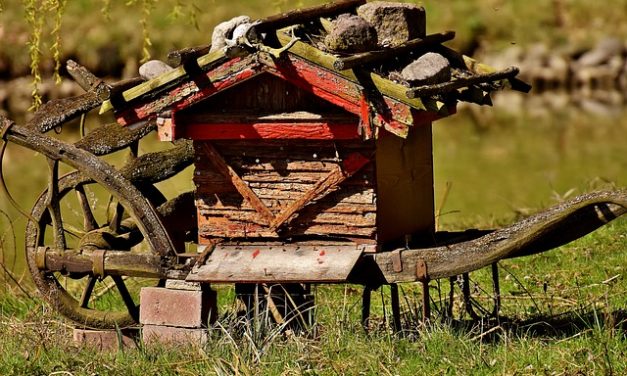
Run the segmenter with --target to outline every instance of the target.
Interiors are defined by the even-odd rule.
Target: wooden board
[[[217,245],[204,264],[194,267],[186,279],[191,282],[308,282],[345,282],[362,253],[372,251],[373,245],[335,245],[303,246],[290,244],[270,246],[262,244],[257,246]]]
[[[216,170],[202,147],[204,141],[197,141],[196,146],[196,172],[194,177],[199,226],[199,244],[209,244],[214,238],[281,238],[304,235],[352,238],[375,239],[377,221],[375,168],[371,162],[365,164],[320,191],[320,186],[335,170],[350,171],[342,164],[350,155],[360,155],[367,158],[373,155],[373,143],[364,143],[360,141],[327,142],[293,141],[288,144],[282,141],[217,141],[211,142],[224,160],[260,201],[255,208],[234,185],[231,178]],[[259,214],[258,205],[264,205],[276,220],[269,224],[266,218]]]

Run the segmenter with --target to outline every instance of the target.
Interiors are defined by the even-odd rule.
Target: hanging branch
[[[39,90],[39,86],[42,80],[39,66],[42,54],[40,49],[41,43],[41,37],[43,26],[43,17],[41,4],[36,0],[25,0],[25,17],[31,29],[31,33],[27,45],[28,45],[30,61],[30,67],[32,78],[32,90],[31,94],[33,98],[33,102],[31,106],[30,110],[36,110],[42,103],[42,99]]]
[[[61,37],[60,32],[64,10],[66,5],[66,0],[51,0],[51,7],[55,14],[55,20],[53,29],[51,35],[54,41],[51,47],[53,58],[55,65],[53,76],[56,84],[61,84],[61,77],[59,72],[61,65]]]

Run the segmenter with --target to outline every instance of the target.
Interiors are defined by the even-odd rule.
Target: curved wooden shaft
[[[421,249],[401,250],[365,255],[362,263],[357,265],[363,270],[354,271],[353,282],[364,283],[368,277],[368,283],[373,283],[372,278],[381,277],[380,283],[391,283],[415,281],[421,279],[417,274],[417,264],[424,261],[428,266],[429,278],[434,279],[454,276],[480,269],[502,259],[522,256],[542,252],[562,245],[579,238],[627,212],[627,188],[613,191],[601,191],[584,194],[529,217],[510,226],[473,240],[446,246]],[[403,270],[394,267],[395,261],[397,265],[399,256]]]

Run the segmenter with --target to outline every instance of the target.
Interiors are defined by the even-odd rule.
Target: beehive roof
[[[120,123],[127,124],[155,116],[163,111],[184,109],[218,92],[232,87],[261,73],[269,73],[292,82],[334,103],[343,103],[344,108],[355,113],[375,128],[382,127],[402,137],[406,135],[409,127],[414,124],[417,116],[428,114],[429,120],[448,115],[458,101],[464,101],[482,104],[491,104],[490,93],[507,85],[516,89],[529,90],[528,86],[517,79],[518,69],[514,67],[499,72],[440,44],[454,37],[454,32],[436,33],[413,39],[394,47],[378,46],[374,49],[357,53],[341,53],[331,51],[319,42],[326,31],[320,20],[327,22],[340,14],[350,13],[366,2],[362,0],[348,0],[295,11],[274,16],[252,23],[245,35],[224,48],[209,52],[209,46],[195,47],[171,52],[169,58],[177,67],[152,79],[112,94],[111,99],[102,104],[101,113],[114,109]],[[399,73],[399,66],[406,65],[429,52],[434,52],[448,60],[452,73],[446,80],[428,84],[407,82]]]

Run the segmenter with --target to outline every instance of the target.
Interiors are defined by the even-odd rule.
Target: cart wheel
[[[37,248],[43,246],[58,250],[90,248],[124,250],[157,254],[161,259],[164,268],[177,262],[176,253],[183,251],[185,239],[182,228],[166,229],[162,217],[155,208],[166,201],[165,196],[153,185],[175,176],[192,163],[193,149],[190,143],[180,142],[170,149],[138,156],[139,141],[157,128],[154,122],[140,123],[133,127],[122,128],[116,123],[100,126],[85,135],[84,128],[87,115],[102,103],[101,82],[97,88],[77,97],[54,100],[44,104],[24,127],[15,125],[11,128],[11,141],[46,156],[49,166],[48,187],[36,201],[26,228],[26,253],[28,266],[36,285],[46,300],[61,313],[79,324],[87,327],[102,328],[124,327],[136,323],[138,316],[138,292],[141,286],[160,284],[156,279],[113,277],[98,278],[91,273],[53,273],[39,270],[35,259]],[[80,128],[81,139],[73,145],[42,133],[76,126]],[[130,152],[123,162],[116,156],[107,156],[126,149]],[[60,165],[75,171],[59,178]]]
[[[35,283],[46,300],[63,315],[85,327],[104,328],[127,327],[138,322],[139,306],[138,306],[140,287],[160,285],[162,281],[154,279],[113,276],[99,278],[91,274],[78,274],[42,271],[37,266],[35,258],[37,248],[42,246],[57,247],[63,243],[67,249],[79,249],[89,247],[105,249],[127,250],[131,252],[151,252],[136,224],[136,219],[129,215],[124,206],[111,200],[107,191],[101,186],[78,172],[73,172],[58,179],[58,213],[54,216],[47,201],[48,190],[43,191],[30,213],[37,222],[29,221],[26,230],[26,253],[28,266]],[[153,195],[159,201],[164,202],[165,198],[155,188]],[[63,233],[56,232],[57,220],[62,220]]]

